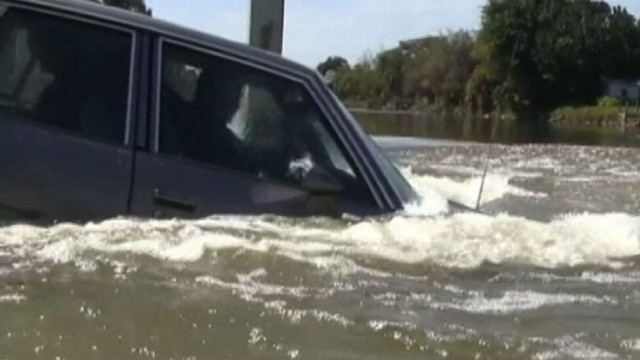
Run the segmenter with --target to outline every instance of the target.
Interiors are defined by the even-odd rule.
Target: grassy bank
[[[610,128],[619,127],[626,127],[637,126],[640,122],[640,109],[635,106],[631,107],[619,106],[606,107],[600,106],[583,106],[579,107],[566,107],[560,108],[554,111],[551,116],[551,122],[572,125],[587,126],[610,127]]]

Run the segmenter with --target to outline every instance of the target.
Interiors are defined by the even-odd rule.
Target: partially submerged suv
[[[85,1],[59,0],[0,0],[0,217],[38,221],[99,219],[122,215],[149,217],[197,217],[216,214],[338,215],[344,213],[364,215],[392,212],[417,199],[414,191],[382,152],[369,138],[314,71],[269,53],[143,16]]]

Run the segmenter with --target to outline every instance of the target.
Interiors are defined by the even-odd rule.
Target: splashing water
[[[507,215],[455,214],[457,215],[421,218],[400,216],[387,220],[369,220],[357,222],[318,220],[311,226],[280,219],[237,217],[218,217],[195,221],[139,221],[122,219],[87,225],[60,225],[47,229],[25,226],[12,226],[0,230],[0,241],[11,254],[23,254],[27,257],[59,263],[68,263],[84,256],[94,257],[95,253],[144,255],[161,260],[180,262],[195,262],[201,260],[208,252],[234,249],[281,256],[296,261],[317,265],[326,262],[325,266],[336,265],[335,271],[346,272],[360,259],[389,262],[401,265],[433,265],[456,268],[475,268],[487,263],[499,264],[510,263],[552,268],[583,265],[610,265],[618,263],[614,259],[640,255],[640,219],[626,214],[589,214],[564,216],[549,223],[542,223]]]
[[[448,213],[447,199],[474,206],[480,184],[482,160],[471,155],[482,152],[481,145],[453,146],[444,144],[431,148],[398,149],[392,153],[424,200],[402,214],[368,219],[345,219],[218,216],[199,220],[147,220],[122,218],[82,225],[61,224],[46,228],[23,225],[0,227],[0,358],[172,358],[176,359],[225,358],[369,358],[384,354],[383,358],[571,359],[594,358],[632,358],[640,356],[637,330],[640,324],[640,223],[640,151],[550,146],[503,147],[500,160],[492,160],[482,204],[487,214]]]
[[[420,176],[416,175],[409,171],[404,171],[405,175],[424,198],[424,206],[434,203],[441,203],[438,197],[458,202],[469,207],[475,208],[482,183],[483,177],[473,177],[465,180],[459,181],[449,178],[424,175]],[[511,177],[507,175],[495,174],[489,174],[485,179],[485,185],[482,192],[481,201],[481,205],[502,199],[506,196],[525,197],[533,197],[544,198],[547,194],[530,191],[510,184]]]

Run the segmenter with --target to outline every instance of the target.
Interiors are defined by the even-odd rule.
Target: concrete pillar
[[[282,53],[283,43],[284,11],[284,0],[251,0],[250,33],[250,37],[249,41],[250,45],[256,47],[280,54]]]

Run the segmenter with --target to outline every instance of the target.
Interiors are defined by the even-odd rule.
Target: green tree
[[[395,105],[438,106],[444,109],[450,109],[464,105],[467,81],[471,75],[476,61],[472,54],[475,39],[472,33],[460,31],[438,36],[426,37],[401,43],[399,47],[379,53],[377,56],[366,56],[351,69],[343,68],[338,73],[338,93],[345,98],[360,101],[366,101],[377,106]],[[329,60],[320,65],[330,64]]]
[[[474,72],[472,87],[468,89],[468,95],[487,92],[481,88],[487,84],[494,84],[493,95],[500,104],[513,110],[522,120],[533,120],[542,119],[542,115],[561,105],[592,103],[602,92],[603,79],[607,77],[637,77],[640,34],[635,19],[620,7],[611,8],[605,1],[577,0],[490,0],[483,10],[482,28],[477,45],[480,65]]]
[[[430,38],[419,51],[413,50],[405,66],[404,95],[425,99],[429,104],[447,108],[458,107],[464,103],[465,99],[467,82],[471,75],[475,66],[475,60],[472,54],[475,42],[473,35],[465,31],[459,31],[436,37]]]
[[[403,97],[404,76],[408,58],[402,49],[397,48],[380,53],[377,57],[376,70],[385,82],[385,85],[388,90],[387,92],[390,97],[397,99]]]
[[[337,56],[331,56],[317,66],[318,73],[325,75],[330,69],[336,72],[342,71],[340,70],[350,69],[349,62],[345,59],[341,57]]]
[[[430,36],[401,42],[399,47],[366,57],[351,68],[345,65],[346,60],[336,57],[329,58],[319,66],[319,70],[338,68],[336,81],[338,93],[345,98],[382,106],[400,102],[415,107],[435,107],[448,110],[464,106],[485,114],[493,112],[496,106],[502,111],[512,111],[521,120],[540,120],[556,107],[589,104],[594,104],[603,94],[603,83],[608,78],[638,79],[640,75],[640,23],[622,7],[612,7],[603,1],[587,0],[489,0],[483,9],[482,28],[478,33],[459,31],[437,36]]]
[[[467,80],[465,101],[474,113],[487,114],[494,112],[496,103],[494,100],[497,96],[496,91],[500,84],[499,75],[501,72],[497,65],[487,60],[489,57],[487,54],[489,50],[484,41],[476,41],[472,51],[472,55],[476,62],[469,79]]]
[[[338,72],[336,87],[338,94],[343,98],[349,100],[366,103],[369,107],[380,107],[386,104],[389,98],[389,92],[387,83],[381,74],[376,70],[377,66],[376,60],[370,56],[365,56],[361,61],[350,69],[344,69]]]

